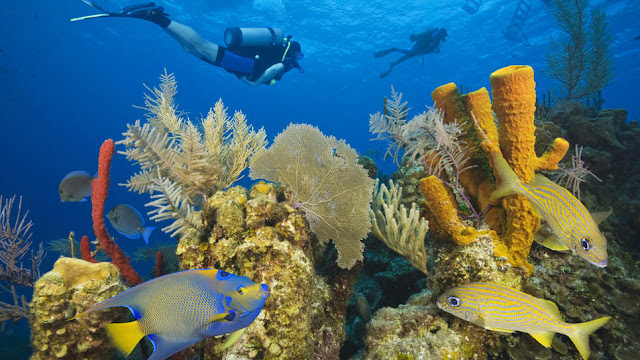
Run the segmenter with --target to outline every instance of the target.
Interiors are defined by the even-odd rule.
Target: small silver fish
[[[121,204],[114,207],[108,212],[106,216],[110,222],[113,228],[121,234],[131,239],[137,239],[142,237],[147,245],[149,242],[149,237],[152,231],[155,227],[151,226],[145,227],[144,219],[138,210],[131,206],[126,204]]]
[[[72,171],[65,176],[61,181],[59,185],[59,194],[61,202],[80,202],[87,201],[87,197],[91,195],[91,183],[95,177],[92,177],[87,171]]]

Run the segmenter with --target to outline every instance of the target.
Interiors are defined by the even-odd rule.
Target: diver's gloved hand
[[[137,18],[150,21],[155,23],[165,29],[168,25],[172,21],[168,18],[169,14],[164,13],[164,8],[161,6],[157,6],[152,1],[151,3],[139,4],[130,6],[123,8],[121,12],[112,14],[112,16],[121,17],[128,17]]]

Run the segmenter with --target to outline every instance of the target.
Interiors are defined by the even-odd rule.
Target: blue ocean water
[[[46,243],[70,233],[92,235],[90,203],[60,203],[56,189],[60,180],[71,170],[96,171],[99,145],[106,139],[120,140],[127,124],[141,118],[145,86],[154,87],[163,71],[175,74],[178,84],[178,104],[195,121],[221,97],[230,111],[243,110],[252,126],[265,128],[270,141],[291,122],[313,124],[325,133],[343,139],[359,151],[378,150],[384,154],[384,143],[372,142],[368,127],[369,114],[382,110],[382,98],[391,93],[391,86],[400,91],[416,113],[431,104],[430,91],[450,81],[472,90],[489,86],[489,74],[506,65],[523,64],[534,67],[539,95],[555,88],[552,80],[544,76],[545,55],[550,49],[549,37],[557,33],[545,1],[533,0],[523,28],[530,45],[507,39],[502,33],[513,15],[517,1],[485,0],[478,13],[470,14],[461,8],[462,0],[427,1],[423,0],[395,1],[363,0],[298,1],[254,0],[216,2],[196,0],[158,2],[174,20],[191,26],[204,37],[216,43],[223,43],[223,32],[228,26],[278,27],[302,44],[304,73],[290,71],[274,86],[249,87],[232,75],[184,52],[181,46],[155,24],[135,19],[103,19],[69,22],[71,18],[96,12],[80,0],[57,2],[37,0],[26,2],[4,2],[0,10],[0,117],[0,194],[23,196],[23,205],[34,222],[33,240]],[[640,80],[640,28],[637,21],[640,10],[640,1],[632,0],[590,1],[606,11],[614,42],[616,78],[603,92],[604,108],[627,108],[630,120],[640,120],[640,102],[636,101]],[[415,58],[395,67],[390,76],[381,80],[378,76],[398,54],[375,60],[372,52],[394,46],[410,48],[409,35],[431,26],[445,27],[450,35],[438,54]],[[125,181],[135,169],[119,154],[113,161],[111,191],[106,208],[126,202],[143,210],[148,198],[114,185]],[[133,4],[125,1],[101,1],[106,8],[114,9]],[[125,240],[128,251],[144,245],[142,240]],[[150,242],[168,240],[168,235],[156,230]],[[56,255],[50,254],[42,269],[50,268]],[[27,332],[25,323],[15,329],[16,333]],[[387,162],[382,169],[393,172],[393,164]],[[138,270],[148,277],[149,266]]]

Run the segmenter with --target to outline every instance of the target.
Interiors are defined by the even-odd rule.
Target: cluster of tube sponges
[[[559,162],[567,152],[569,145],[567,141],[557,137],[542,156],[538,157],[534,150],[536,138],[534,120],[536,96],[533,68],[526,66],[514,65],[500,69],[491,74],[492,102],[485,87],[462,96],[453,82],[439,87],[432,92],[432,97],[437,107],[444,112],[445,124],[456,121],[464,131],[463,139],[470,148],[470,164],[475,166],[461,174],[459,182],[479,209],[487,209],[491,204],[490,196],[495,187],[490,154],[494,151],[500,152],[523,182],[531,182],[537,170],[556,170]],[[482,235],[493,237],[495,256],[506,258],[514,267],[524,267],[529,274],[534,267],[526,261],[535,233],[540,225],[540,219],[532,213],[529,201],[521,195],[510,196],[499,200],[502,206],[494,206],[484,213],[484,218],[491,229],[482,231],[466,225],[459,216],[459,209],[453,192],[445,187],[437,177],[431,176],[420,180],[420,189],[424,196],[432,218],[431,224],[438,226],[438,231],[443,232],[459,245],[467,245]],[[494,112],[497,119],[497,126],[494,118]]]

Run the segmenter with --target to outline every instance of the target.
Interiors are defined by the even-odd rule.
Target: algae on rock
[[[116,267],[109,263],[90,263],[79,259],[62,257],[56,261],[53,269],[42,276],[34,285],[34,294],[30,306],[31,315],[30,320],[33,351],[32,360],[57,359],[109,359],[114,349],[103,328],[104,324],[125,319],[126,310],[112,309],[88,314],[72,321],[67,321],[74,316],[99,302],[121,293],[127,289],[120,279],[120,275]]]

